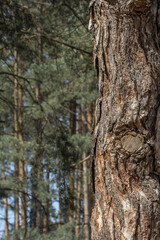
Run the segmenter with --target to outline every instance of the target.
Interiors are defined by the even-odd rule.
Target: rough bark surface
[[[89,25],[89,29],[93,31],[94,55],[94,63],[97,70],[99,89],[99,97],[96,102],[95,121],[92,171],[93,173],[93,186],[95,193],[95,199],[91,222],[92,232],[92,239],[97,240],[156,240],[160,239],[160,183],[159,185],[160,164],[160,66],[160,0],[151,0],[93,0],[90,4],[90,12],[91,16]]]

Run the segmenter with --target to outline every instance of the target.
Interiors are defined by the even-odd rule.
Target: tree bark
[[[94,54],[94,63],[97,70],[99,90],[99,97],[96,102],[95,121],[93,148],[93,160],[92,165],[93,189],[95,193],[94,207],[92,211],[92,218],[91,222],[92,234],[92,239],[97,240],[119,240],[123,239],[132,240],[147,240],[160,239],[160,187],[159,183],[160,165],[160,69],[160,43],[159,39],[160,35],[160,0],[122,0],[92,0],[90,6],[90,12],[91,16],[90,20],[89,27],[93,32]]]
[[[43,226],[43,233],[46,234],[48,233],[49,229],[49,199],[47,196],[44,203],[45,213],[44,211]],[[49,189],[50,191],[49,187],[50,173],[50,168],[49,170],[50,166],[50,162],[47,158],[47,169],[46,167],[47,171],[47,177],[46,175],[47,186],[47,191],[49,194]]]
[[[78,239],[80,232],[81,216],[81,196],[82,180],[82,168],[81,163],[80,165],[77,172],[78,177],[77,196],[77,203],[76,210],[77,208],[76,219],[76,227],[75,234]]]
[[[38,191],[38,181],[41,179],[39,178],[43,178],[43,171],[41,162],[42,160],[41,154],[42,156],[41,150],[38,149],[33,161],[32,174],[33,178],[32,185],[32,191],[34,196],[34,194],[36,195]],[[43,228],[42,210],[41,207],[39,200],[38,202],[33,196],[32,200],[31,217],[31,226],[33,229],[37,227],[38,228],[40,233],[42,233],[44,229]],[[35,129],[36,135],[35,137],[37,145],[41,146],[42,142],[42,131],[43,133],[42,126],[42,119],[40,118],[34,120],[35,124]],[[37,38],[37,50],[38,54],[37,59],[37,65],[40,65],[42,61],[43,51],[42,40],[40,35],[38,35]],[[41,83],[37,82],[35,90],[35,98],[38,106],[41,102],[40,95],[40,84]],[[37,31],[40,32],[41,32],[41,25],[39,21],[37,24]],[[42,8],[40,4],[38,4],[38,8],[41,14],[42,14]]]
[[[6,196],[4,199],[4,203],[5,215],[4,219],[5,219],[4,231],[4,235],[7,239],[8,231],[8,200]],[[2,166],[2,177],[4,184],[6,180],[5,170],[4,166]]]
[[[72,168],[70,169],[69,184],[69,222],[71,222],[73,220],[74,216],[75,209],[74,206],[74,193],[75,195],[74,186],[74,169]],[[69,133],[71,136],[75,134],[76,134],[76,101],[75,98],[72,102],[71,100],[70,107],[70,116],[69,125],[70,123],[69,129]]]
[[[87,161],[84,161],[83,164],[83,173],[84,189],[84,226],[83,230],[84,234],[84,240],[90,240],[90,222],[89,205],[89,195],[88,178],[88,166]],[[83,159],[87,158],[86,157],[86,153],[83,153]]]
[[[15,77],[14,80],[14,137],[17,138],[18,136],[18,88],[18,82],[17,77]],[[19,199],[17,194],[15,194],[14,201],[14,218],[15,230],[18,231],[19,227]],[[14,72],[15,76],[19,75],[18,74],[17,57],[17,50],[14,50]],[[19,160],[15,159],[15,177],[18,177],[19,175],[19,166],[18,161]]]
[[[17,114],[18,126],[18,134],[17,136],[20,143],[24,142],[23,141],[23,95],[22,86],[21,86],[18,78],[17,86],[18,102]],[[21,193],[21,223],[22,221],[21,227],[23,230],[27,228],[27,217],[26,210],[27,212],[26,205],[26,197],[24,193]],[[25,176],[24,164],[24,160],[22,159],[20,159],[19,162],[19,179],[21,183],[23,183]],[[18,66],[18,74],[20,74],[20,66]],[[20,60],[18,56],[18,64],[20,64]],[[20,149],[20,153],[22,151],[21,147]]]
[[[83,192],[84,196],[84,219],[83,236],[84,240],[90,240],[90,222],[89,205],[89,194],[88,177],[88,165],[87,161],[84,161],[83,164],[83,180],[84,188]],[[89,115],[85,110],[85,106],[83,106],[82,109],[82,124],[83,122],[82,129],[82,134],[84,137],[87,133],[89,129],[87,129],[88,125]],[[84,159],[86,158],[86,154],[87,153],[83,152],[82,157],[82,159]]]
[[[17,76],[20,75],[20,58],[18,54],[16,48],[14,51],[14,73],[16,77],[14,79],[14,136],[19,140],[19,144],[23,142],[23,95],[22,88],[20,84],[20,81]],[[24,167],[24,163],[23,159],[17,160],[19,159],[15,159],[15,176],[18,177],[20,182],[23,182],[25,175]],[[26,198],[24,193],[21,193],[21,214],[22,222],[21,227],[22,229],[26,229],[27,225],[26,206]],[[17,230],[18,232],[19,226],[19,199],[17,195],[15,197],[15,230]],[[19,147],[19,154],[22,150],[21,147],[20,149]]]
[[[40,145],[42,144],[42,119],[38,118],[40,119],[35,119],[35,127],[36,137],[35,135],[36,142],[39,147],[34,157],[32,169],[32,174],[31,172],[32,177],[31,182],[32,180],[32,190],[33,198],[32,196],[31,219],[31,226],[33,229],[37,227],[39,230],[39,232],[42,232],[43,230],[42,224],[43,226],[42,220],[43,222],[41,215],[42,217],[42,211],[41,207],[40,202],[35,199],[34,195],[36,195],[38,197],[37,195],[38,189],[39,180],[43,177],[42,174],[43,171],[42,166],[42,162],[41,164],[42,156],[41,158],[42,153],[40,149]],[[38,105],[40,102],[40,87],[41,86],[37,85],[35,91],[36,89],[36,101]]]
[[[76,172],[76,176],[77,180],[76,189],[76,221],[75,235],[77,238],[78,240],[80,237],[80,233],[81,217],[81,209],[82,193],[81,195],[82,189],[82,164],[81,164],[77,167]],[[78,116],[76,123],[76,134],[82,134],[82,119],[81,106],[77,106],[77,118]],[[81,154],[79,157],[80,160],[81,156]]]

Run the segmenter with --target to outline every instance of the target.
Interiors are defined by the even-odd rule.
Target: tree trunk
[[[39,117],[39,119],[35,119],[35,127],[36,137],[35,135],[37,146],[38,144],[39,148],[36,153],[34,157],[32,169],[31,173],[32,177],[31,176],[32,186],[32,192],[33,198],[32,196],[32,201],[31,206],[32,204],[31,211],[31,226],[33,229],[37,227],[38,227],[40,233],[41,232],[43,231],[42,224],[43,226],[42,219],[42,215],[41,213],[42,211],[40,203],[34,196],[36,196],[38,199],[38,193],[37,195],[39,181],[43,176],[42,177],[42,172],[43,172],[41,160],[42,160],[41,156],[42,154],[40,148],[40,146],[42,142],[42,121]],[[37,85],[36,90],[36,99],[38,105],[40,100],[39,97],[40,87],[41,86]]]
[[[93,154],[92,170],[93,176],[93,189],[95,193],[95,198],[94,207],[92,213],[92,239],[97,240],[119,240],[123,239],[132,240],[147,240],[160,239],[160,188],[159,184],[160,164],[160,60],[159,50],[160,24],[160,4],[159,0],[140,0],[136,1],[132,0],[119,0],[115,1],[111,0],[92,0],[90,6],[90,10],[91,16],[89,28],[93,30],[94,54],[94,61],[98,76],[99,84],[99,97],[96,103],[95,122]]]
[[[18,134],[18,91],[17,87],[18,83],[17,78],[15,75],[14,82],[14,137],[17,138]],[[15,230],[18,231],[19,227],[19,202],[18,193],[16,193],[14,199],[14,218]],[[18,75],[17,57],[17,50],[14,50],[14,74],[17,75]],[[19,173],[19,166],[18,161],[19,160],[15,159],[15,177],[17,177],[18,179]]]
[[[23,108],[23,100],[22,87],[21,87],[19,78],[16,76],[20,75],[20,59],[16,49],[14,51],[14,72],[15,76],[14,81],[14,135],[19,141],[21,144],[23,141]],[[15,163],[15,176],[20,179],[18,181],[23,182],[25,176],[24,167],[24,162],[22,159],[18,160],[16,158]],[[26,206],[26,198],[24,193],[21,193],[21,213],[22,223],[21,227],[22,229],[26,229],[27,225]],[[15,199],[15,230],[19,230],[19,201],[18,194],[16,194]],[[19,149],[20,152],[23,149]]]
[[[42,156],[41,150],[38,149],[33,161],[32,174],[33,177],[32,188],[33,195],[37,195],[38,189],[38,181],[41,179],[39,178],[43,178],[43,171],[41,162],[42,160],[41,154]],[[37,227],[38,227],[40,233],[42,233],[44,229],[43,228],[43,224],[42,211],[41,207],[40,202],[35,199],[35,197],[32,198],[31,219],[31,226],[33,229]],[[37,145],[39,145],[39,149],[42,142],[42,119],[40,118],[34,120],[35,124],[35,128],[36,136],[35,135]],[[37,60],[37,64],[40,65],[42,60],[43,52],[42,40],[40,35],[38,35],[37,40],[37,49],[38,53]],[[36,85],[35,92],[35,96],[37,104],[38,105],[42,104],[41,103],[40,94],[40,83],[38,80]],[[37,32],[41,33],[41,26],[40,22],[38,22],[37,27]],[[41,14],[42,14],[41,4],[38,4],[38,8]]]
[[[89,219],[90,221],[89,212],[89,195],[88,178],[88,166],[87,161],[84,161],[83,164],[83,173],[84,189],[84,226],[83,230],[84,234],[84,240],[90,240],[90,223]],[[83,153],[83,159],[87,158],[86,157],[86,153]]]
[[[90,224],[89,207],[89,194],[88,177],[88,165],[87,161],[84,161],[83,164],[83,180],[84,188],[83,192],[84,196],[84,219],[83,236],[84,240],[90,240]],[[89,113],[88,115],[85,110],[85,106],[83,106],[82,109],[82,124],[83,122],[82,129],[82,134],[84,137],[87,133],[88,132],[86,131],[90,129],[87,129],[88,124],[89,117]],[[83,152],[82,157],[82,159],[84,159],[86,158],[86,154],[87,153]],[[87,120],[86,118],[87,116]]]
[[[18,78],[17,90],[18,98],[17,119],[18,121],[18,139],[21,144],[23,141],[23,98],[22,85],[21,87],[20,83]],[[26,229],[27,227],[27,223],[26,206],[26,198],[25,193],[21,193],[21,227],[22,229]],[[19,181],[23,183],[25,176],[24,166],[24,162],[23,159],[20,159],[19,162]],[[20,66],[18,66],[18,74],[20,74]],[[18,64],[20,64],[20,60],[18,56]],[[20,150],[21,151],[22,151],[21,147]]]
[[[61,180],[61,166],[59,166],[58,173],[58,191],[59,203],[58,218],[58,228],[61,228],[62,224],[62,195]]]
[[[48,233],[49,227],[49,200],[48,196],[45,200],[44,205],[45,211],[43,221],[43,233],[46,234]],[[47,169],[46,167],[47,171],[47,177],[46,175],[47,186],[47,191],[49,194],[49,186],[50,172],[49,167],[50,169],[50,162],[51,161],[47,160]]]
[[[82,189],[82,164],[79,164],[79,165],[76,170],[76,176],[77,180],[76,189],[76,221],[75,236],[76,236],[78,240],[80,236],[80,232],[81,216],[81,207],[82,193],[81,195]],[[82,119],[81,106],[77,106],[77,113],[78,117],[76,123],[76,134],[82,134]],[[81,154],[79,157],[80,160],[81,156]]]
[[[74,192],[75,194],[74,187],[74,169],[72,168],[70,169],[69,184],[69,222],[71,222],[73,220],[74,216],[75,209],[74,206]],[[70,104],[70,120],[69,124],[70,124],[69,128],[69,132],[71,136],[74,134],[76,134],[76,100],[73,100]]]
[[[4,231],[4,235],[7,239],[8,231],[8,200],[6,196],[4,199],[4,203],[5,215],[4,219],[5,219]],[[6,180],[5,169],[2,165],[2,174],[3,182],[5,183]]]
[[[78,237],[80,232],[81,214],[81,196],[82,180],[82,168],[81,163],[80,165],[77,172],[78,183],[77,186],[78,184],[77,189],[77,203],[76,210],[77,208],[76,221],[76,229],[75,233],[76,237]]]

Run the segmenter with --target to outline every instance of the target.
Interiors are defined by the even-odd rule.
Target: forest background
[[[60,240],[67,239],[79,239],[90,240],[89,213],[89,190],[91,181],[89,172],[90,164],[90,158],[92,122],[97,94],[96,77],[93,69],[91,36],[88,30],[89,13],[88,9],[89,1],[83,0],[60,1],[56,0],[46,0],[42,1],[32,0],[0,0],[0,109],[1,113],[0,120],[0,211],[1,239],[31,239],[35,240],[44,239]]]

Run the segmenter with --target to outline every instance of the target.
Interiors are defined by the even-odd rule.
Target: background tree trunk
[[[88,179],[88,166],[87,161],[84,161],[83,164],[83,173],[84,189],[84,240],[90,240],[90,226],[89,209],[89,196]],[[86,153],[83,153],[83,159],[87,158],[86,157]]]
[[[90,224],[89,207],[89,194],[88,177],[88,165],[87,161],[84,161],[83,164],[83,176],[84,192],[83,191],[84,197],[84,224],[83,231],[84,237],[83,235],[84,240],[90,240]],[[89,113],[88,116],[86,111],[85,113],[85,107],[86,106],[82,107],[82,123],[83,121],[82,130],[82,135],[84,136],[88,133],[87,128],[89,124],[90,123],[86,120],[90,120],[88,119]],[[86,153],[84,152],[83,151],[82,159],[85,159],[86,157]]]
[[[58,172],[58,188],[59,200],[59,204],[58,219],[59,219],[58,224],[58,228],[61,228],[62,224],[62,201],[61,186],[61,169],[59,169]]]
[[[49,228],[49,200],[48,196],[47,196],[44,202],[44,207],[45,209],[43,221],[43,232],[44,234],[48,234]],[[47,172],[46,176],[47,184],[47,191],[49,195],[50,187],[49,183],[50,177],[50,161],[51,160],[47,159],[47,168],[46,166]]]
[[[94,54],[94,61],[98,76],[99,84],[99,97],[96,103],[95,122],[92,171],[93,175],[93,186],[95,193],[95,198],[94,207],[92,213],[92,239],[97,240],[119,240],[123,239],[132,240],[147,240],[160,239],[160,190],[159,186],[160,162],[160,136],[160,59],[159,50],[160,22],[160,2],[156,0],[152,1],[146,1],[142,0],[136,1],[130,0],[104,1],[104,0],[91,1],[90,8],[91,17],[90,19],[89,28],[93,30]]]
[[[74,216],[75,209],[74,206],[74,197],[75,193],[74,188],[74,169],[72,168],[70,169],[69,184],[69,221],[71,222],[73,220]],[[70,106],[70,118],[69,122],[70,120],[69,132],[71,136],[75,134],[76,134],[76,99],[75,99],[71,101]]]
[[[77,208],[76,221],[76,229],[75,233],[76,237],[79,237],[80,231],[81,215],[81,196],[82,180],[82,168],[81,163],[78,168],[78,174],[77,172],[78,178],[77,176],[78,180],[77,193],[77,203],[76,210]]]
[[[14,53],[14,72],[15,76],[14,81],[14,137],[17,138],[18,136],[18,85],[18,81],[16,75],[18,75],[17,57],[17,51],[15,48]],[[15,230],[18,231],[19,229],[19,200],[18,193],[16,193],[14,199],[14,218]],[[15,177],[18,177],[19,175],[19,166],[18,161],[19,160],[15,159]]]
[[[22,143],[23,141],[23,92],[22,87],[20,84],[19,78],[18,80],[17,85],[18,103],[17,115],[18,125],[18,136],[19,143]],[[27,228],[27,215],[26,210],[27,212],[26,205],[26,198],[25,193],[21,193],[21,223],[22,221],[21,227],[23,230]],[[24,168],[25,168],[24,164],[24,160],[22,159],[20,159],[19,162],[19,179],[22,185],[25,177],[25,172]],[[18,66],[18,73],[20,76],[20,66]],[[18,64],[20,64],[20,60],[18,55]],[[20,147],[19,151],[20,153],[22,152],[22,148]]]
[[[36,137],[35,135],[36,142],[38,146],[38,149],[35,155],[32,170],[33,181],[32,186],[33,195],[37,195],[39,182],[43,177],[43,171],[41,153],[42,155],[40,148],[41,148],[42,140],[42,131],[43,133],[42,124],[42,119],[40,118],[36,118],[35,120],[34,118]],[[33,196],[32,199],[31,219],[31,226],[32,228],[36,228],[36,226],[41,234],[44,230],[45,232],[47,227],[43,228],[44,219],[42,217],[42,211],[40,202]],[[43,51],[43,47],[42,40],[40,35],[37,35],[37,63],[40,67],[41,61],[42,63]],[[38,79],[35,89],[35,97],[36,102],[40,107],[41,101],[40,91],[41,89],[40,82]],[[40,33],[41,31],[41,24],[39,21],[37,24],[37,32]],[[42,7],[39,3],[38,5],[38,9],[42,15]],[[46,207],[48,203],[46,200]],[[46,218],[46,214],[45,212],[45,216]]]
[[[5,219],[4,233],[4,235],[7,239],[8,231],[8,200],[6,196],[4,199],[4,206],[5,212],[5,216],[4,221]],[[5,168],[3,165],[2,167],[2,177],[4,184],[6,180],[5,170]]]

